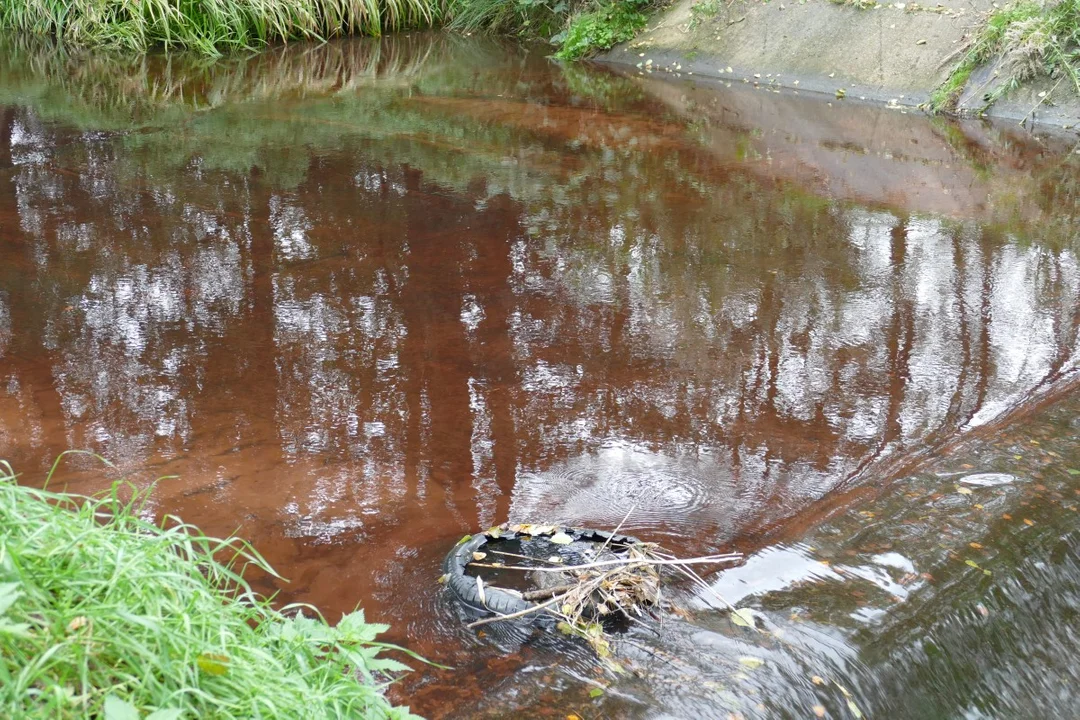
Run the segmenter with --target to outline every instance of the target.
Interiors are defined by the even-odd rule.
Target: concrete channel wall
[[[706,76],[732,83],[756,84],[760,89],[826,94],[836,101],[882,103],[901,111],[922,105],[948,77],[961,58],[969,40],[979,31],[995,4],[987,0],[946,0],[932,7],[900,2],[863,8],[821,0],[679,0],[657,15],[637,38],[602,55],[599,61],[634,66],[643,74],[672,73],[682,77]],[[1019,121],[1042,130],[1080,132],[1080,98],[1064,83],[1035,81],[1010,93],[989,108],[988,116]],[[976,70],[962,94],[959,111],[968,114],[979,112],[998,79],[993,65]]]

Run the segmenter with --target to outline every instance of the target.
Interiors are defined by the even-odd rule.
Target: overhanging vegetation
[[[380,692],[390,674],[409,668],[378,653],[390,647],[374,640],[387,626],[367,623],[360,611],[346,615],[336,627],[329,626],[313,609],[297,606],[278,610],[252,592],[242,575],[250,567],[273,572],[254,550],[239,540],[216,540],[171,517],[160,527],[143,519],[147,495],[119,484],[102,497],[92,498],[49,492],[18,485],[9,465],[0,461],[0,716],[10,718],[85,718],[169,720],[201,718],[411,718],[406,709],[392,707]]]
[[[143,51],[155,46],[189,48],[213,56],[226,49],[257,48],[271,42],[304,39],[324,39],[347,34],[380,34],[383,29],[394,30],[430,26],[442,18],[443,0],[137,0],[5,0],[0,6],[0,29],[54,37],[78,45],[106,46]]]

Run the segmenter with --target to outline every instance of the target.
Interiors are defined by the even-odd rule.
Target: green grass
[[[105,720],[227,718],[410,718],[407,709],[393,708],[380,692],[389,674],[408,668],[378,653],[389,647],[374,640],[387,626],[366,623],[360,611],[348,615],[334,628],[310,609],[295,607],[278,611],[252,591],[241,575],[250,566],[273,572],[252,548],[237,540],[215,540],[170,517],[160,527],[143,519],[146,494],[119,484],[103,497],[91,498],[48,492],[18,485],[9,465],[0,461],[0,718],[101,718]]]
[[[578,14],[572,19],[561,39],[561,45],[555,57],[567,60],[575,60],[612,47],[617,43],[629,40],[646,26],[648,9],[653,0],[613,0],[599,5],[596,9]]]
[[[442,0],[1,0],[0,5],[0,30],[52,36],[77,45],[108,46],[141,51],[157,46],[190,48],[213,56],[225,49],[256,48],[275,41],[302,39],[322,39],[345,34],[362,33],[377,35],[384,29],[399,29],[433,25],[442,15]]]
[[[645,26],[648,10],[657,4],[657,0],[449,0],[445,10],[449,28],[466,32],[491,32],[545,40],[559,46],[556,57],[571,60],[590,56],[615,44],[630,39]]]
[[[984,63],[994,62],[1000,81],[994,84],[994,89],[982,97],[985,108],[1027,80],[1041,76],[1057,79],[1058,83],[1066,82],[1080,94],[1080,0],[1064,0],[1055,3],[1017,2],[993,12],[945,83],[934,92],[929,107],[935,112],[949,112],[953,110],[973,71]]]

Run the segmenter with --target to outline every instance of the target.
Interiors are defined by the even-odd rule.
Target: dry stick
[[[636,508],[638,503],[636,501],[627,513],[605,541],[598,552],[596,553],[596,557],[599,557],[608,547],[614,537],[629,518],[632,513]]]
[[[1064,79],[1064,74],[1062,76],[1049,92],[1038,98],[1036,104],[1026,113],[1018,124],[1022,126],[1026,123],[1028,116],[1031,116],[1033,125],[1034,125],[1035,121],[1034,113],[1043,103],[1049,100],[1053,92],[1054,92]]]
[[[493,565],[475,562],[467,564],[478,567],[493,567],[499,569],[538,572],[561,572],[592,569],[600,567],[617,565],[622,566],[675,566],[699,564],[716,564],[741,559],[741,555],[737,554],[706,556],[687,559],[654,559],[648,558],[611,560],[573,566],[562,566],[554,568],[501,565]]]
[[[695,572],[687,568],[677,566],[676,569],[715,597],[725,609],[731,611],[735,610],[734,606],[727,601],[718,593]],[[662,553],[655,553],[659,556],[674,559],[673,555]]]
[[[580,586],[578,584],[563,585],[530,591],[522,593],[523,599],[530,601],[545,599],[561,593],[566,593]]]
[[[736,610],[733,606],[721,596],[697,574],[685,568],[676,566],[676,569],[688,577],[694,582],[713,595],[727,610],[732,611]]]

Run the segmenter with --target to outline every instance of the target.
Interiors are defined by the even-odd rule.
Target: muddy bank
[[[600,56],[602,62],[629,65],[641,74],[716,79],[729,84],[744,83],[764,91],[828,96],[834,104],[881,104],[900,113],[917,112],[937,88],[947,81],[971,39],[985,23],[995,4],[982,0],[952,0],[929,7],[913,3],[891,3],[863,9],[826,0],[754,1],[682,0],[657,16],[641,36]],[[988,117],[1018,121],[1042,131],[1075,132],[1080,118],[1080,98],[1061,83],[1034,81],[1006,94],[987,111]],[[994,63],[973,73],[960,96],[957,111],[964,115],[980,113],[986,96],[1002,80]]]

